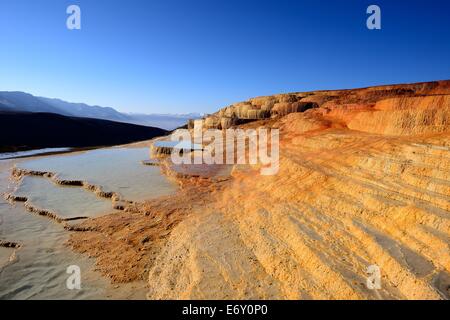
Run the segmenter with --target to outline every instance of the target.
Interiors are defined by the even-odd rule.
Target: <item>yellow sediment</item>
[[[257,167],[235,166],[228,181],[180,176],[183,187],[179,194],[150,202],[139,213],[89,220],[82,225],[102,228],[73,236],[71,242],[74,248],[100,258],[99,267],[114,279],[120,278],[120,271],[106,266],[123,253],[130,258],[125,262],[131,265],[136,255],[129,254],[133,249],[141,252],[148,263],[132,270],[129,275],[148,277],[149,299],[450,299],[450,127],[449,82],[406,86],[407,90],[415,90],[417,97],[395,97],[405,92],[394,86],[354,90],[266,97],[251,100],[254,107],[274,102],[286,103],[299,98],[319,104],[319,108],[274,119],[255,122],[246,126],[268,125],[280,128],[280,170],[275,176],[261,176]],[[381,290],[371,290],[366,287],[367,267],[378,265],[381,271]],[[91,247],[107,238],[114,239],[115,252]],[[136,243],[145,235],[149,240],[145,245]],[[170,173],[174,168],[163,164],[163,169]]]

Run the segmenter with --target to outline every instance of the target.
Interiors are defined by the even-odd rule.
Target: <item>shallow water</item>
[[[161,141],[157,141],[152,144],[156,147],[170,148],[188,150],[203,150],[203,146],[199,144],[195,144],[188,141],[171,141],[159,140]]]
[[[65,219],[69,218],[84,217],[94,217],[113,212],[111,200],[98,197],[93,193],[83,188],[71,186],[59,186],[54,184],[51,180],[40,177],[28,176],[23,178],[18,188],[13,194],[17,196],[24,196],[28,198],[28,202],[35,207],[48,210]]]
[[[0,196],[0,239],[19,243],[23,246],[16,251],[17,261],[0,269],[0,299],[145,299],[146,290],[144,282],[113,286],[108,279],[96,272],[93,261],[85,256],[71,251],[65,244],[71,234],[52,219],[27,212],[22,203],[9,204]],[[0,193],[11,192],[16,188],[15,194],[28,196],[31,203],[42,209],[53,210],[63,217],[84,216],[95,216],[113,212],[110,200],[96,197],[93,193],[79,187],[55,185],[50,179],[42,177],[25,177],[19,187],[9,179],[10,169],[14,162],[18,167],[36,170],[55,172],[60,179],[81,180],[102,186],[104,190],[118,192],[127,200],[139,201],[174,192],[177,187],[161,175],[158,167],[144,166],[140,161],[148,159],[148,148],[136,149],[114,148],[65,155],[51,156],[28,160],[13,160],[0,163]],[[76,265],[81,268],[82,290],[69,290],[65,284],[70,275],[65,272],[70,265]],[[9,259],[12,249],[0,250],[0,260]]]
[[[28,213],[21,204],[6,208],[2,207],[0,213],[3,218],[3,223],[0,227],[0,238],[21,243],[23,247],[16,252],[17,261],[0,269],[0,299],[98,299],[121,298],[144,299],[146,290],[140,285],[135,284],[135,289],[131,285],[114,288],[109,281],[94,270],[93,261],[79,254],[72,252],[65,244],[70,234],[60,225],[47,218]],[[70,265],[78,265],[81,269],[81,290],[69,290],[65,284],[70,275],[65,272]],[[0,203],[4,204],[2,199]]]
[[[0,267],[1,269],[3,265],[4,266],[9,262],[11,254],[12,254],[14,249],[8,248],[0,247]]]
[[[0,160],[16,158],[30,156],[48,153],[65,152],[72,150],[72,148],[45,148],[43,149],[32,150],[24,151],[12,152],[4,153],[0,153]]]
[[[149,158],[149,152],[148,148],[137,148],[133,149],[121,148],[111,148],[109,149],[99,149],[76,154],[47,157],[23,162],[18,167],[31,170],[57,173],[59,179],[68,180],[81,180],[103,187],[104,191],[110,191],[117,192],[127,200],[136,201],[141,201],[172,193],[175,191],[175,185],[162,176],[159,168],[142,165],[141,161]]]

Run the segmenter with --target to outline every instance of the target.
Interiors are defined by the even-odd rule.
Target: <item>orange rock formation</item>
[[[217,180],[176,175],[169,163],[162,167],[168,175],[178,180],[183,187],[177,195],[149,202],[130,212],[90,220],[83,223],[91,231],[74,233],[70,243],[77,250],[97,258],[99,269],[116,281],[148,279],[149,299],[449,299],[450,294],[450,81],[376,87],[361,89],[298,93],[256,98],[221,110],[208,118],[210,127],[232,126],[242,120],[258,119],[241,127],[276,127],[280,129],[280,170],[276,176],[260,176],[256,167],[244,165],[235,166],[228,180]],[[371,290],[366,287],[367,267],[376,264],[381,270],[381,290]]]

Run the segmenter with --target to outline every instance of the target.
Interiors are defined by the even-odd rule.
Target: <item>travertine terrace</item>
[[[180,182],[180,191],[175,195],[151,201],[136,207],[135,212],[125,212],[86,221],[82,224],[90,231],[73,233],[70,244],[76,250],[97,258],[97,267],[114,281],[125,282],[140,279],[148,280],[149,299],[450,299],[450,80],[424,83],[386,86],[361,89],[296,93],[255,98],[223,109],[206,119],[208,126],[222,129],[237,125],[243,128],[271,127],[280,129],[280,170],[276,176],[260,176],[255,166],[234,166],[228,179],[214,179],[214,169],[209,176],[195,177],[179,175],[169,163],[162,163],[161,168],[166,174]],[[366,268],[371,265],[379,265],[382,277],[381,290],[369,290],[366,286]]]

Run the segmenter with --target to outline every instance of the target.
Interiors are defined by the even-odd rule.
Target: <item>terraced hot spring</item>
[[[18,167],[23,169],[44,172],[51,172],[57,175],[58,180],[84,181],[97,186],[101,186],[103,191],[119,193],[123,199],[134,201],[141,201],[169,194],[175,191],[175,185],[162,176],[158,167],[145,166],[140,162],[149,158],[149,150],[146,148],[111,148],[90,151],[76,154],[47,157],[20,163]]]
[[[93,217],[113,212],[110,199],[99,197],[85,189],[74,186],[67,186],[61,187],[54,184],[51,180],[40,177],[31,176],[27,176],[22,179],[18,188],[14,193],[14,196],[28,199],[27,203],[35,208],[44,209],[56,214],[63,219],[73,219],[81,217]]]
[[[145,299],[146,290],[144,281],[120,285],[112,285],[109,279],[95,271],[94,261],[86,256],[72,251],[66,245],[70,232],[64,229],[64,225],[48,217],[29,212],[22,202],[9,203],[1,196],[0,201],[0,241],[11,241],[21,245],[11,260],[14,249],[0,247],[0,299]],[[27,205],[54,212],[63,219],[78,217],[91,217],[107,214],[114,214],[111,200],[99,197],[83,187],[60,185],[48,177],[26,175],[18,183],[9,179],[13,165],[30,170],[53,172],[59,179],[80,180],[100,186],[106,191],[118,192],[126,200],[138,201],[173,193],[176,189],[176,185],[168,181],[160,172],[159,167],[145,166],[141,161],[149,159],[148,148],[109,148],[71,154],[47,156],[40,158],[13,160],[6,160],[0,163],[0,193],[26,197]],[[82,278],[81,290],[69,290],[65,284],[69,275],[65,272],[70,265],[80,266]]]

